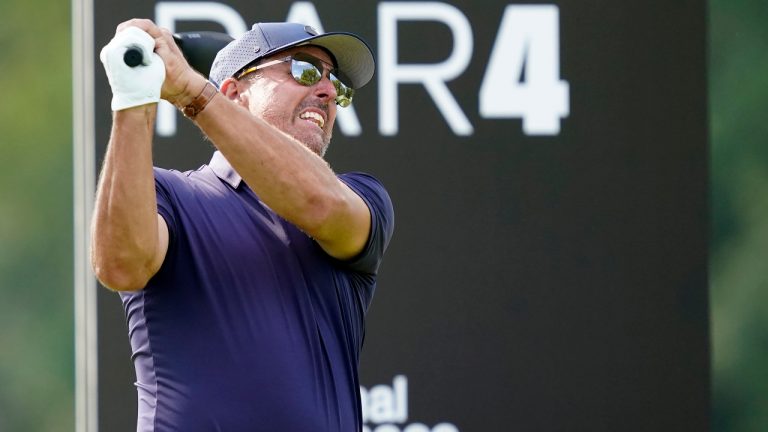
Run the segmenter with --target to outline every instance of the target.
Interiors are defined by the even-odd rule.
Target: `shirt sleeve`
[[[168,226],[169,234],[169,242],[174,241],[178,229],[177,224],[177,209],[173,184],[175,179],[174,172],[159,168],[154,168],[155,183],[157,204],[157,211],[163,218]]]
[[[371,229],[365,246],[361,253],[349,260],[345,261],[345,265],[354,270],[371,274],[376,274],[386,249],[392,236],[394,228],[394,216],[393,205],[389,195],[382,184],[375,177],[362,173],[349,173],[340,175],[339,178],[361,197],[368,207],[371,214]]]

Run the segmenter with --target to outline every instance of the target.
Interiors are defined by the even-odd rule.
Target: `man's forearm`
[[[158,240],[157,213],[151,147],[156,104],[150,104],[114,113],[112,132],[99,181],[92,223],[92,261],[96,274],[103,283],[113,289],[139,289],[156,270],[152,268]]]
[[[196,122],[258,196],[274,211],[316,239],[327,252],[338,258],[347,258],[357,253],[367,238],[370,216],[367,208],[361,199],[338,179],[325,160],[291,137],[220,95],[211,101],[210,105],[196,118]]]

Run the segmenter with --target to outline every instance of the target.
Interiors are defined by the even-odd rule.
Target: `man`
[[[99,182],[92,226],[92,262],[96,275],[105,286],[120,291],[128,320],[139,398],[138,431],[313,431],[359,431],[362,425],[357,363],[364,336],[364,317],[374,292],[377,269],[393,230],[392,204],[380,182],[362,173],[335,175],[322,157],[330,141],[338,104],[347,106],[353,90],[369,82],[375,65],[369,47],[356,36],[344,33],[317,34],[312,28],[288,23],[261,23],[222,49],[211,67],[210,82],[189,67],[169,32],[148,20],[131,20],[119,25],[115,37],[100,54],[112,88],[113,127]],[[158,99],[162,98],[181,108],[218,149],[209,165],[187,173],[153,168],[151,146]],[[126,66],[125,53],[130,48],[143,54],[137,67]]]

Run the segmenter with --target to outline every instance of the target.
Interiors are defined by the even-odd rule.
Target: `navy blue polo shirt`
[[[170,234],[168,252],[160,270],[142,291],[121,294],[128,322],[139,396],[138,431],[324,432],[360,431],[362,421],[359,395],[358,364],[364,337],[364,319],[376,286],[376,273],[393,230],[393,208],[387,192],[375,178],[358,172],[338,176],[368,204],[372,217],[372,228],[364,251],[353,260],[342,262],[327,255],[315,241],[266,207],[218,151],[209,164],[189,173],[155,168],[158,211],[167,223]]]

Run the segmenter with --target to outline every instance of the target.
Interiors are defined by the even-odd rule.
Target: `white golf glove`
[[[148,33],[136,27],[127,27],[121,31],[101,50],[100,57],[105,69],[113,94],[111,105],[112,110],[116,111],[147,104],[160,102],[161,89],[165,75],[165,69],[163,61],[154,51],[155,41]],[[135,67],[130,67],[125,63],[124,56],[129,47],[141,51],[143,62]]]

